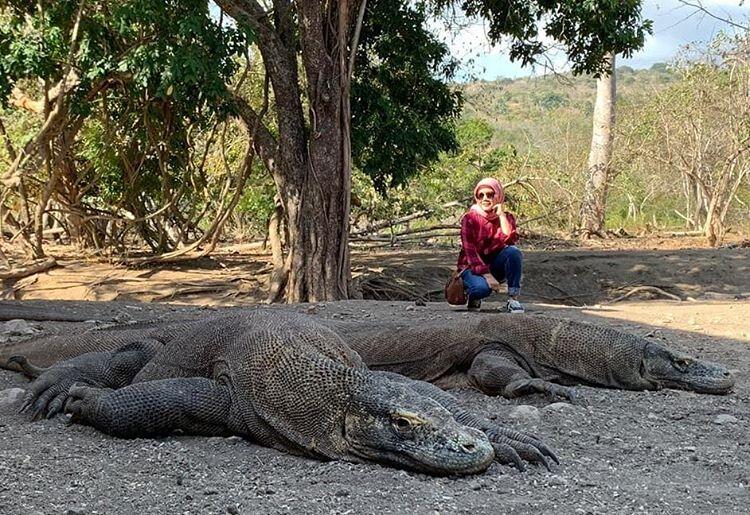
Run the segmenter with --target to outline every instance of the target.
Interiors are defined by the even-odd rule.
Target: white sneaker
[[[518,301],[514,299],[509,299],[506,306],[507,312],[512,313],[525,313],[525,310],[522,304]]]

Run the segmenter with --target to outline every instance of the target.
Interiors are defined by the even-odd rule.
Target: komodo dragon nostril
[[[476,446],[471,443],[461,444],[461,449],[466,452],[468,453],[472,453],[476,451]]]

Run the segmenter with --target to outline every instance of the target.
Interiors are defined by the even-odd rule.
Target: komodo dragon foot
[[[506,385],[502,393],[505,398],[514,398],[535,393],[542,393],[551,396],[555,396],[563,398],[574,404],[585,404],[585,399],[578,388],[560,385],[538,378],[526,378],[513,381]]]
[[[230,434],[227,423],[230,416],[231,397],[227,388],[215,381],[205,378],[175,378],[136,383],[119,389],[101,388],[76,383],[69,389],[69,397],[63,410],[70,416],[70,422],[92,426],[108,434],[122,438],[164,436],[178,429],[193,434],[218,436]]]
[[[551,471],[551,461],[559,466],[559,460],[553,451],[545,444],[535,436],[529,435],[497,425],[481,417],[463,411],[453,416],[460,422],[468,426],[479,429],[485,433],[495,449],[495,458],[499,463],[514,466],[522,471],[526,468],[524,462],[543,465],[546,469]]]
[[[33,421],[45,417],[49,419],[62,412],[69,395],[69,391],[75,383],[99,387],[119,388],[130,383],[135,375],[154,354],[161,343],[145,341],[126,345],[114,352],[96,352],[88,353],[66,360],[46,369],[34,366],[24,356],[14,356],[9,360],[21,367],[25,375],[33,379],[28,388],[20,407],[21,412],[30,411]]]
[[[69,395],[70,387],[77,383],[93,385],[97,384],[89,378],[84,370],[74,366],[64,367],[55,366],[40,373],[38,377],[28,387],[19,410],[21,412],[29,411],[33,421],[44,417],[49,419],[62,412]]]

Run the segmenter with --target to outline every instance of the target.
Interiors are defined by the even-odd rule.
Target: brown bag
[[[460,273],[457,271],[454,272],[445,285],[444,291],[447,302],[452,305],[461,305],[466,304],[467,300],[463,282]]]

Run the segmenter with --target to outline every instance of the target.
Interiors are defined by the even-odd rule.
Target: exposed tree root
[[[683,301],[679,296],[669,293],[662,289],[654,286],[649,286],[639,286],[632,288],[627,292],[625,294],[608,301],[604,304],[610,304],[618,302],[627,298],[637,293],[652,293],[656,294],[661,295],[672,300]]]
[[[0,271],[0,280],[13,280],[22,278],[42,272],[43,272],[57,266],[56,259],[49,257],[24,267],[11,269],[7,271]]]

